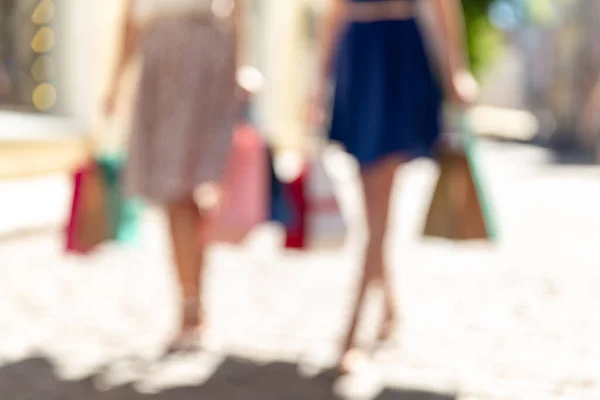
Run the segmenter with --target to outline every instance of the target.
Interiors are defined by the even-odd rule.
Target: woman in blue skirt
[[[415,18],[419,0],[330,0],[334,1],[325,23],[319,85],[315,98],[316,111],[320,111],[331,76],[335,85],[330,134],[330,139],[340,143],[360,163],[369,235],[363,269],[363,275],[339,365],[341,373],[348,372],[357,354],[353,346],[354,336],[366,290],[370,283],[379,282],[383,287],[385,302],[385,316],[379,334],[379,340],[386,340],[398,321],[399,315],[386,269],[382,250],[387,227],[389,202],[394,175],[400,165],[415,158],[431,156],[440,133],[442,101],[445,93],[446,99],[464,106],[476,96],[477,84],[468,71],[460,0],[429,0],[441,33],[436,39],[444,50],[437,58],[442,61],[440,73],[435,72],[425,49],[425,44]]]

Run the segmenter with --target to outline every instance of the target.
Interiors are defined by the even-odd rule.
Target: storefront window
[[[51,109],[55,101],[55,92],[51,83],[53,70],[52,56],[51,51],[54,45],[54,33],[51,27],[54,15],[54,4],[52,0],[0,0],[0,109],[6,109],[22,111],[45,111]]]

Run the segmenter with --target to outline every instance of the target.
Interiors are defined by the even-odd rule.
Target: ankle
[[[401,318],[400,314],[396,307],[392,305],[388,306],[387,305],[387,309],[384,314],[384,321],[388,322],[392,322],[399,321]]]
[[[201,322],[201,308],[200,299],[196,296],[191,296],[183,299],[182,310],[182,327],[190,327],[199,325]]]
[[[199,296],[199,289],[197,285],[183,285],[181,293],[182,293],[183,301],[184,303],[193,302],[198,302]]]

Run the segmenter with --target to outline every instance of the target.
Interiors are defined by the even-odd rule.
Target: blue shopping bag
[[[287,227],[293,220],[295,212],[294,208],[294,204],[291,200],[285,183],[280,180],[277,175],[274,166],[274,155],[272,149],[269,148],[267,152],[268,154],[268,161],[270,172],[270,190],[269,221],[280,223]]]

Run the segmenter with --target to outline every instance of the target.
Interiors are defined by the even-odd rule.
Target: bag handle
[[[309,135],[308,150],[309,155],[316,156],[321,156],[325,151],[327,146],[328,140],[322,129],[313,128]]]
[[[265,78],[261,72],[256,67],[249,65],[244,65],[236,70],[236,81],[239,88],[245,92],[242,100],[241,101],[241,112],[240,119],[244,122],[251,124],[256,124],[257,122],[254,100],[263,90],[265,85]]]
[[[92,129],[86,136],[84,142],[84,147],[87,155],[91,156],[95,155],[99,146],[100,136],[98,131],[94,125]]]
[[[100,123],[96,125],[85,141],[85,147],[87,154],[91,157],[111,156],[122,152],[121,138],[119,136],[122,132],[118,131],[119,123],[115,117],[102,119]]]
[[[327,146],[329,140],[325,128],[326,124],[323,122],[316,123],[316,122],[309,120],[306,126],[308,141],[308,147],[307,145],[308,154],[314,156],[321,156],[325,150]]]
[[[444,128],[442,137],[446,146],[457,151],[464,152],[473,145],[474,136],[470,119],[470,109],[452,104],[446,104],[443,109]]]
[[[472,148],[475,144],[475,140],[476,140],[470,114],[470,109],[461,109],[457,111],[458,125],[459,131],[464,141],[465,151],[468,148]]]

